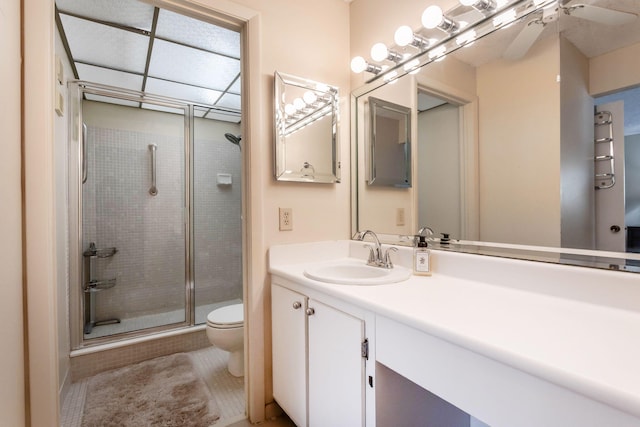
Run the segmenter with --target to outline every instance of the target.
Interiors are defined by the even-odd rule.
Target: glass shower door
[[[152,105],[145,100],[144,106],[153,110],[139,108],[141,102],[86,93],[82,102],[83,148],[81,241],[83,258],[82,276],[84,340],[189,322],[186,313],[189,298],[187,259],[188,237],[187,180],[188,172],[186,164],[188,149],[185,139],[187,124],[186,108],[164,104]]]

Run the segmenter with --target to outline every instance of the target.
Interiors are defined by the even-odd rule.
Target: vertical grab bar
[[[153,196],[157,196],[158,192],[156,185],[156,156],[157,144],[149,144],[148,147],[151,153],[151,182],[152,180],[151,186],[149,190],[149,194]]]
[[[83,185],[86,182],[87,178],[87,162],[86,157],[87,159],[86,150],[87,130],[87,126],[84,122],[82,125],[82,141],[81,145],[82,167],[82,181]]]

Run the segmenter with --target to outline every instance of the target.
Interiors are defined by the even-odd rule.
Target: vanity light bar
[[[464,22],[457,22],[452,18],[447,17],[440,7],[433,5],[426,8],[422,15],[423,28],[432,29],[436,28],[447,33],[446,37],[438,42],[413,31],[410,27],[405,25],[398,28],[393,36],[398,47],[403,48],[411,46],[420,50],[416,53],[403,55],[388,48],[382,43],[375,44],[376,54],[372,51],[372,59],[380,61],[389,60],[395,63],[390,67],[370,64],[361,56],[354,57],[351,62],[352,72],[359,73],[365,71],[375,75],[365,82],[370,83],[381,78],[386,82],[394,81],[405,74],[418,72],[420,68],[428,63],[442,60],[449,54],[464,46],[470,46],[475,41],[499,29],[507,26],[524,18],[557,0],[459,0],[464,7],[471,7],[481,12],[483,17],[477,21],[465,26]],[[460,34],[462,27],[466,31]]]

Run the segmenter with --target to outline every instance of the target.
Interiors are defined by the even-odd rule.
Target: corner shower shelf
[[[85,261],[85,273],[86,281],[83,285],[83,291],[85,294],[85,315],[84,334],[90,334],[95,326],[118,323],[121,321],[116,318],[99,321],[95,320],[95,296],[97,292],[112,288],[116,285],[116,278],[101,280],[93,279],[95,266],[94,263],[98,258],[109,258],[114,256],[118,251],[115,247],[103,248],[97,248],[95,242],[90,242],[89,247],[83,254]]]
[[[87,283],[86,283],[84,288],[84,292],[97,292],[114,287],[116,284],[116,278],[105,280],[91,280]]]
[[[105,248],[96,248],[95,243],[91,242],[89,248],[83,254],[84,257],[89,257],[106,258],[114,256],[118,251],[115,247]]]

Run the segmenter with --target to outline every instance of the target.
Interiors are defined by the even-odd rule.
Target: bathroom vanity
[[[640,280],[634,274],[432,250],[433,277],[413,276],[395,283],[370,285],[338,284],[311,279],[304,274],[325,262],[366,262],[368,251],[360,241],[334,241],[271,247],[273,364],[274,397],[298,426],[387,426],[391,415],[395,426],[426,424],[430,417],[457,419],[445,425],[508,427],[640,426]],[[391,256],[398,268],[411,266],[412,248],[401,248]],[[419,402],[428,401],[435,402],[430,408]]]

